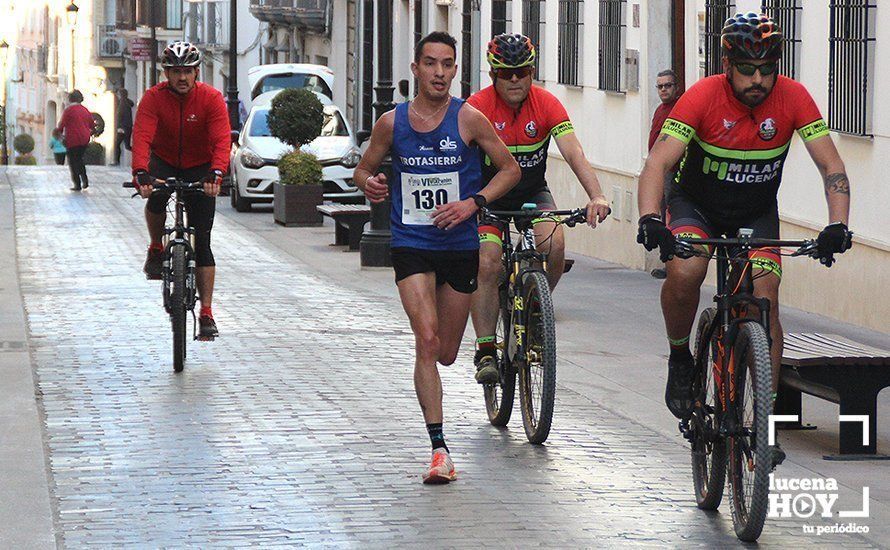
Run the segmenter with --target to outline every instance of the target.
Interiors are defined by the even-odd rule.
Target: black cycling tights
[[[215,262],[211,248],[211,234],[215,213],[216,198],[205,195],[201,190],[194,190],[183,194],[189,225],[195,229],[195,260],[198,267],[214,266]],[[170,177],[177,177],[187,182],[199,181],[207,175],[210,169],[210,165],[206,164],[186,169],[178,169],[166,163],[152,154],[149,164],[149,171],[152,176],[158,179],[164,179]],[[170,197],[171,191],[156,191],[149,198],[146,207],[149,211],[155,214],[162,214],[166,212],[166,206]]]

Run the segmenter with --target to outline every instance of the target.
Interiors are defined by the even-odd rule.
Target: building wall
[[[636,242],[638,177],[647,156],[646,144],[653,110],[659,104],[653,81],[657,72],[671,65],[671,0],[627,1],[625,47],[639,52],[639,90],[617,93],[598,90],[598,1],[586,0],[584,7],[580,86],[558,84],[558,1],[545,2],[541,85],[561,99],[575,123],[577,134],[613,208],[613,218],[593,231],[580,227],[567,232],[568,249],[640,269],[646,265],[645,252]],[[809,259],[787,259],[782,290],[782,303],[884,331],[890,330],[890,296],[885,291],[890,271],[890,239],[882,229],[882,212],[890,202],[890,193],[880,177],[880,159],[890,155],[890,104],[876,100],[873,115],[874,138],[861,138],[832,134],[850,175],[852,191],[851,227],[856,233],[854,248],[829,270]],[[796,137],[787,161],[779,200],[783,235],[812,237],[828,222],[821,178]],[[805,2],[802,21],[803,51],[800,77],[826,115],[828,94],[828,3]],[[413,82],[410,70],[413,42],[415,1],[393,0],[393,87],[403,78]],[[585,194],[554,145],[550,151],[548,182],[560,206],[580,206],[586,202]],[[704,0],[686,1],[685,26],[685,79],[688,87],[700,78],[699,15],[704,9]],[[437,29],[447,30],[458,39],[458,59],[461,60],[462,1],[439,6],[432,0],[422,0],[425,11],[422,34]],[[484,45],[491,35],[491,0],[481,0],[481,14],[479,80],[482,86],[490,85]],[[890,48],[890,11],[878,10],[876,60]],[[875,98],[881,98],[890,88],[890,65],[877,63],[869,82],[875,84]],[[522,0],[512,1],[511,32],[522,32]],[[759,0],[738,0],[738,10],[759,9]],[[330,58],[332,66],[347,54],[334,48]],[[460,95],[459,75],[453,83],[452,94]],[[639,25],[634,26],[634,10],[639,9]],[[379,59],[376,36],[374,63]],[[396,92],[395,101],[405,100]]]

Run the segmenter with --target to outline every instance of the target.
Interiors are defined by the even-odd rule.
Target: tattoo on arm
[[[826,195],[833,194],[842,194],[849,195],[850,193],[848,177],[845,173],[835,173],[825,176],[825,189]]]
[[[666,142],[669,136],[666,134],[662,134],[660,138],[659,139],[660,142]]]

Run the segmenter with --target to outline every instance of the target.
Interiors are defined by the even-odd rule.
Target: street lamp
[[[9,165],[9,160],[7,138],[7,117],[6,113],[7,109],[7,90],[6,67],[6,62],[8,54],[9,46],[5,39],[0,42],[0,61],[2,61],[2,69],[3,85],[2,121],[2,128],[0,128],[2,132],[2,140],[0,154],[0,162],[4,165]]]
[[[71,67],[70,88],[72,92],[75,88],[75,26],[79,9],[73,0],[66,8],[66,15],[67,21],[71,29]]]

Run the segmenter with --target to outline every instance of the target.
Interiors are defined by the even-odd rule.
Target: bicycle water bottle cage
[[[535,203],[525,203],[521,206],[521,210],[533,210],[537,209],[537,204]]]

